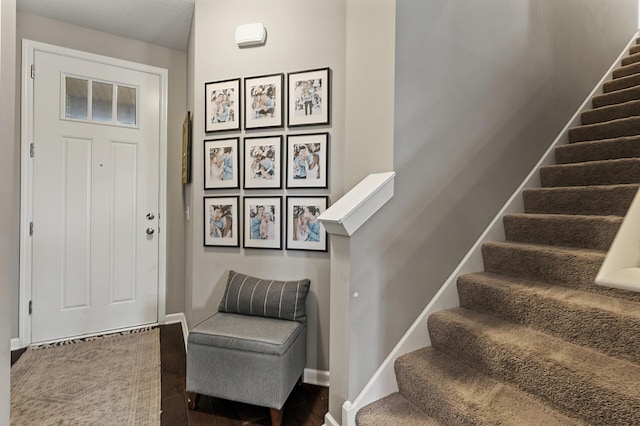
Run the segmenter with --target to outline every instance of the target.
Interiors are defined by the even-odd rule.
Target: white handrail
[[[355,232],[393,196],[395,171],[371,174],[366,177],[318,217],[319,220],[330,234],[350,236]]]

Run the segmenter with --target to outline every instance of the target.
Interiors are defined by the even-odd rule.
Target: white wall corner
[[[326,413],[325,416],[325,424],[324,422],[323,426],[341,426],[339,422],[336,421],[330,413]]]
[[[17,350],[22,348],[22,346],[20,344],[20,339],[18,338],[12,338],[10,341],[10,350],[13,351]]]
[[[330,375],[329,371],[318,370],[306,368],[305,367],[303,375],[303,382],[314,385],[326,387],[329,387],[330,383]]]
[[[179,313],[169,314],[165,315],[165,318],[163,324],[165,325],[179,323],[181,324],[185,348],[185,352],[187,348],[187,340],[189,332],[185,314],[181,312]]]

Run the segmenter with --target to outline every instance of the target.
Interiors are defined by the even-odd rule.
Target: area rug
[[[155,426],[160,424],[160,355],[159,332],[158,328],[150,330],[110,335],[46,347],[29,348],[11,368],[11,425],[144,425]]]

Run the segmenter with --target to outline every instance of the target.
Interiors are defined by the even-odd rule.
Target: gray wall
[[[397,172],[395,197],[352,238],[352,250],[359,258],[351,265],[351,274],[355,279],[351,290],[361,294],[351,302],[351,348],[375,348],[360,356],[353,390],[357,394],[449,275],[514,190],[521,182],[637,30],[637,0],[606,1],[602,0],[536,0],[509,2],[501,0],[417,1],[397,0],[396,19],[395,115],[394,168]]]
[[[14,113],[12,101],[15,95],[14,75],[15,71],[15,40],[16,34],[15,13],[15,0],[2,0],[0,7],[0,99],[7,99],[11,101],[0,103],[0,157],[0,179],[3,183],[0,187],[0,197],[3,201],[0,205],[0,316],[0,366],[0,426],[9,426],[10,398],[10,376],[11,296],[12,283],[16,283],[17,271],[16,263],[18,247],[18,242],[13,231],[16,221],[17,214],[12,203],[6,201],[12,199],[14,186],[17,181],[14,175],[13,155],[14,149]]]
[[[182,186],[181,181],[181,146],[182,124],[186,112],[187,68],[186,52],[179,51],[124,38],[24,13],[17,13],[18,52],[20,57],[22,38],[131,61],[168,69],[168,134],[167,171],[167,277],[166,314],[184,312],[184,249],[185,245]],[[19,206],[19,146],[19,117],[16,121],[16,138],[14,148],[14,184],[13,206]],[[11,299],[15,301],[12,322],[12,336],[18,337],[18,287],[17,271]],[[19,89],[16,94],[16,111],[20,110]],[[16,87],[20,87],[20,73],[18,68]],[[16,271],[18,259],[16,249],[14,258]],[[16,236],[18,227],[16,219]]]
[[[189,190],[191,218],[187,252],[186,313],[191,327],[215,311],[223,292],[229,268],[264,278],[289,279],[307,277],[311,280],[311,290],[307,301],[308,323],[307,368],[328,370],[329,292],[329,258],[327,253],[203,247],[203,162],[202,139],[221,137],[216,134],[204,135],[204,82],[326,67],[332,68],[332,109],[331,126],[292,131],[285,128],[263,132],[251,132],[251,136],[330,131],[329,190],[292,190],[246,191],[247,195],[330,195],[333,201],[342,194],[344,146],[345,40],[345,4],[339,0],[326,0],[321,4],[291,0],[283,0],[276,4],[253,0],[233,1],[197,0],[190,51],[193,62],[193,106],[194,116],[193,175],[194,181]],[[234,30],[238,25],[261,21],[267,29],[266,46],[239,49],[234,42]],[[206,195],[243,195],[245,191],[237,190],[206,191]],[[226,132],[223,137],[245,135]]]

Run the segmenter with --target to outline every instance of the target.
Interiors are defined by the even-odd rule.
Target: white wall
[[[427,1],[396,0],[395,93],[393,164],[397,173],[394,198],[351,239],[351,251],[358,256],[351,266],[352,292],[359,292],[359,297],[351,300],[351,349],[360,348],[357,369],[350,385],[350,394],[357,394],[442,284],[512,192],[516,188],[636,31],[637,2],[633,0],[610,2],[599,0],[526,0],[514,2],[491,0]],[[348,129],[356,133],[369,131],[363,123],[360,129]]]
[[[0,205],[0,387],[0,426],[8,426],[10,409],[10,375],[11,293],[12,283],[16,282],[17,268],[14,262],[16,258],[17,243],[13,229],[15,225],[15,212],[14,205],[6,200],[11,200],[13,195],[13,187],[16,182],[14,174],[13,158],[14,146],[14,118],[15,114],[12,101],[15,95],[14,77],[15,69],[15,44],[16,30],[15,17],[16,9],[15,0],[2,0],[0,7],[0,98],[8,101],[0,103],[0,134],[2,138],[0,142],[0,179],[3,183],[0,187],[0,199],[4,200]]]
[[[21,42],[22,38],[159,67],[168,69],[168,138],[167,169],[167,277],[166,314],[184,312],[184,260],[185,232],[181,178],[181,146],[182,124],[186,111],[187,69],[186,52],[179,51],[124,38],[24,13],[17,13],[18,51],[21,56]],[[19,206],[19,137],[17,135],[14,156],[14,184],[13,206]],[[18,337],[18,308],[13,311],[12,324],[12,336]],[[17,283],[13,288],[12,299],[17,307],[18,290]],[[15,105],[16,111],[20,110],[19,89]],[[19,68],[16,77],[16,87],[20,87],[20,73]],[[14,259],[17,268],[18,257],[16,248]],[[19,238],[16,225],[16,234],[15,238]],[[19,130],[19,116],[16,121]]]
[[[222,296],[229,269],[267,278],[290,279],[305,277],[311,279],[311,288],[307,303],[308,325],[307,368],[328,370],[329,338],[329,258],[327,253],[312,252],[203,247],[203,195],[263,195],[330,195],[332,201],[342,195],[345,145],[344,128],[345,70],[345,5],[341,0],[329,0],[318,3],[295,0],[286,0],[275,3],[252,0],[233,1],[197,0],[190,52],[193,62],[193,108],[194,114],[193,175],[194,181],[189,190],[191,219],[187,252],[187,315],[191,326],[215,312]],[[290,131],[286,128],[260,132],[251,132],[251,136],[328,131],[330,136],[329,190],[281,190],[253,191],[231,190],[203,191],[203,139],[221,136],[216,134],[204,135],[204,82],[277,73],[285,73],[329,66],[332,70],[332,98],[331,126]],[[240,49],[235,45],[234,36],[236,26],[261,21],[267,29],[266,46]],[[223,137],[245,134],[225,133]]]

